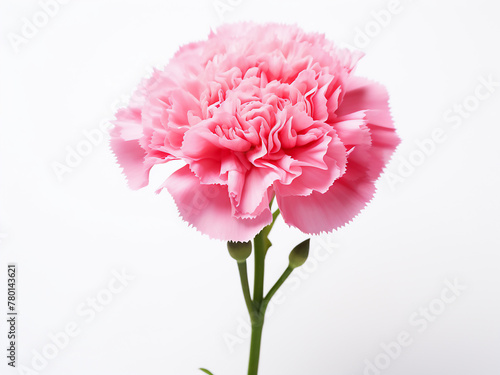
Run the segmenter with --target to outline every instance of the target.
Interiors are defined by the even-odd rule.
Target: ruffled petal
[[[128,184],[131,189],[137,190],[147,185],[149,181],[149,172],[152,167],[145,167],[144,163],[145,151],[142,149],[137,140],[126,141],[116,138],[112,138],[110,142],[111,147],[116,156],[117,160],[123,171],[127,179]]]
[[[335,132],[331,131],[325,138],[318,141],[315,144],[305,148],[293,150],[294,166],[301,168],[301,173],[287,184],[278,181],[273,184],[278,195],[287,196],[293,195],[298,196],[306,196],[310,194],[314,191],[325,193],[335,181],[345,173],[347,160],[346,149]]]
[[[261,214],[264,209],[270,204],[266,198],[268,189],[279,176],[276,172],[271,169],[257,168],[253,168],[245,174],[238,172],[228,174],[231,175],[235,174],[234,183],[232,178],[229,179],[228,189],[230,194],[234,215],[240,218],[253,218]]]
[[[322,232],[328,232],[343,226],[355,217],[366,205],[372,198],[375,191],[375,187],[373,182],[366,179],[352,181],[344,178],[340,178],[333,184],[327,192],[323,194],[315,192],[308,196],[303,197],[299,196],[281,196],[277,195],[277,201],[283,218],[286,223],[295,227],[308,234],[319,234]]]
[[[207,185],[201,184],[199,179],[190,171],[188,166],[184,166],[169,177],[164,184],[168,191],[172,195],[179,210],[181,217],[200,231],[208,235],[212,238],[226,241],[230,240],[235,241],[247,241],[251,239],[265,226],[271,223],[272,219],[271,211],[268,208],[255,218],[251,219],[247,219],[237,218],[232,215],[232,209],[230,200],[228,195],[227,186],[219,185]]]
[[[137,189],[147,185],[150,167],[175,159],[184,161],[187,165],[167,179],[160,189],[166,186],[174,198],[184,219],[211,237],[226,240],[249,240],[271,221],[270,197],[276,195],[285,221],[308,233],[333,230],[351,220],[371,198],[375,190],[374,183],[399,142],[390,114],[387,92],[383,86],[362,78],[353,77],[352,72],[361,54],[337,47],[320,34],[309,34],[296,27],[273,24],[261,25],[246,23],[222,26],[206,40],[181,47],[164,69],[155,70],[151,78],[144,80],[134,94],[127,109],[118,110],[114,128],[111,132],[111,146],[132,188]]]
[[[362,164],[366,165],[368,169],[367,173],[372,180],[377,179],[399,143],[400,139],[395,131],[394,124],[390,113],[389,98],[386,88],[384,86],[364,78],[356,77],[351,77],[347,85],[347,90],[342,102],[337,112],[338,116],[348,116],[360,111],[364,112],[366,116],[366,125],[370,131],[371,139],[371,147],[367,150],[360,147],[349,155],[349,169],[351,164]]]
[[[347,171],[343,176],[336,180],[327,192],[323,194],[316,192],[304,197],[296,196],[285,196],[277,195],[277,201],[284,219],[289,224],[296,227],[305,233],[314,234],[331,231],[344,225],[354,218],[366,205],[372,198],[375,191],[375,182],[379,175],[400,141],[395,131],[389,108],[387,90],[382,86],[363,78],[353,77],[348,82],[344,96],[336,113],[337,117],[332,125],[348,149]]]

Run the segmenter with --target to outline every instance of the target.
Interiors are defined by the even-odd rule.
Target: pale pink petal
[[[136,108],[126,108],[122,109],[119,109],[116,115],[116,119],[113,121],[114,125],[111,135],[117,138],[121,138],[125,141],[136,140],[140,139],[143,135],[143,128],[141,122],[141,110]]]
[[[301,168],[301,174],[287,184],[278,181],[273,184],[278,195],[285,196],[295,195],[296,196],[306,196],[310,194],[314,191],[323,193],[327,191],[334,182],[345,173],[347,159],[345,147],[333,130],[324,139],[316,142],[308,147],[294,149],[292,156],[296,161],[291,163]]]
[[[364,79],[352,78],[347,88],[346,93],[337,112],[339,123],[333,125],[339,132],[339,136],[345,140],[346,144],[354,146],[348,157],[347,172],[331,186],[325,194],[314,192],[308,197],[277,196],[278,203],[282,214],[285,221],[307,233],[314,234],[335,229],[342,226],[356,216],[372,197],[375,191],[375,182],[385,164],[399,142],[398,138],[395,132],[388,104],[388,96],[384,87]],[[368,141],[365,125],[369,130],[371,138],[371,145]],[[366,114],[366,119],[360,114],[360,110]]]
[[[353,181],[344,178],[340,178],[333,184],[327,192],[323,194],[315,192],[308,196],[303,197],[299,196],[283,196],[277,195],[277,202],[284,220],[288,224],[298,228],[305,233],[312,234],[318,234],[322,232],[328,232],[343,226],[354,218],[366,205],[372,198],[375,191],[375,187],[372,181],[361,179]]]
[[[222,26],[206,40],[181,47],[164,69],[154,71],[152,77],[142,82],[134,94],[128,107],[117,113],[115,127],[111,132],[111,145],[131,187],[139,188],[148,184],[148,174],[151,167],[175,159],[184,161],[186,166],[172,175],[164,184],[174,197],[183,218],[214,238],[233,240],[249,240],[272,219],[269,208],[270,197],[276,196],[286,222],[310,233],[332,230],[351,220],[372,197],[376,180],[399,142],[390,114],[387,92],[383,86],[353,75],[354,68],[362,54],[339,48],[320,34],[306,33],[296,26],[244,23]]]
[[[364,78],[352,77],[349,81],[345,95],[337,113],[340,116],[347,116],[360,111],[364,111],[366,115],[366,125],[370,131],[371,139],[371,147],[367,150],[353,151],[349,156],[349,162],[363,164],[367,166],[369,175],[372,180],[376,180],[379,176],[383,168],[389,160],[400,140],[395,130],[389,107],[389,97],[386,89],[384,86]]]
[[[190,171],[188,165],[184,167],[172,174],[166,181],[164,185],[173,197],[179,210],[180,215],[185,220],[202,232],[213,238],[226,241],[230,240],[235,241],[247,241],[253,238],[261,229],[272,221],[272,215],[269,209],[263,210],[261,214],[253,219],[243,219],[237,218],[232,215],[232,209],[227,190],[227,186],[217,185],[207,185],[201,184],[198,178]]]
[[[139,189],[147,185],[149,181],[149,171],[151,167],[146,168],[144,164],[145,151],[140,146],[138,140],[126,141],[116,138],[112,138],[110,142],[111,147],[116,156],[118,163],[122,168],[131,189]]]
[[[240,217],[254,217],[260,214],[259,208],[261,209],[270,203],[267,201],[263,203],[263,199],[267,196],[267,191],[274,181],[278,179],[279,175],[271,169],[253,168],[245,174],[238,173],[240,181],[236,181],[236,186],[235,190],[230,182],[228,188],[233,204],[235,216]]]

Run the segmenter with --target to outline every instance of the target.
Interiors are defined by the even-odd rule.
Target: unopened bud
[[[307,239],[301,243],[296,246],[291,252],[289,256],[289,266],[293,269],[302,266],[306,261],[308,257],[310,244],[310,239]]]
[[[228,241],[227,245],[230,256],[234,259],[239,262],[243,262],[244,261],[251,255],[252,251],[252,244],[250,241],[246,242],[238,242]]]

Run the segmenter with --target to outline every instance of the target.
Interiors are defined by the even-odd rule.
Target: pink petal
[[[372,181],[364,179],[353,181],[348,180],[344,178],[340,178],[333,184],[327,192],[323,194],[315,192],[308,196],[303,197],[299,196],[281,196],[277,195],[277,202],[284,220],[288,224],[298,228],[305,233],[312,234],[318,234],[324,231],[328,232],[343,226],[355,217],[365,206],[371,199],[375,191],[375,187]]]
[[[372,180],[376,180],[379,176],[383,168],[389,160],[395,149],[400,142],[399,138],[395,131],[388,102],[389,98],[386,88],[384,86],[364,78],[356,77],[352,77],[347,86],[347,91],[337,113],[340,116],[347,116],[359,111],[364,111],[366,115],[366,125],[370,131],[372,141],[369,150],[361,150],[361,146],[356,149],[349,155],[349,165],[357,163],[366,165],[369,171],[368,174]]]
[[[131,189],[140,189],[148,184],[150,167],[146,168],[144,164],[145,151],[142,149],[137,140],[125,141],[118,138],[112,138],[110,142],[111,147],[117,158],[118,162],[122,168]]]
[[[254,167],[244,174],[238,172],[229,174],[235,176],[234,181],[230,177],[228,187],[233,204],[235,217],[254,217],[260,214],[269,205],[269,201],[266,200],[268,188],[272,185],[273,182],[279,178],[278,174],[272,170],[267,168],[256,168]]]
[[[143,128],[141,122],[141,110],[136,108],[124,108],[119,110],[116,114],[116,118],[113,122],[115,126],[112,131],[112,135],[116,137],[121,137],[124,141],[135,140],[140,139],[143,135]]]
[[[375,182],[389,158],[400,141],[395,131],[389,108],[387,91],[383,86],[362,78],[354,77],[349,79],[344,97],[336,113],[338,124],[332,124],[338,131],[339,136],[347,145],[352,144],[354,147],[348,155],[347,170],[345,174],[333,183],[329,190],[323,194],[316,192],[304,197],[296,196],[281,196],[277,194],[278,204],[285,222],[298,228],[304,232],[314,234],[339,228],[354,218],[366,205],[371,199],[375,191]],[[365,125],[369,130],[371,137],[371,145],[368,141]],[[364,119],[360,119],[364,113]]]
[[[227,190],[227,186],[219,185],[205,185],[201,184],[199,179],[190,171],[187,165],[172,174],[165,182],[164,185],[173,197],[179,210],[181,217],[186,221],[196,227],[199,231],[208,235],[212,238],[228,241],[247,241],[253,238],[261,229],[272,221],[272,215],[269,209],[263,210],[261,214],[253,219],[243,219],[237,218],[232,215],[232,209]]]
[[[310,194],[314,191],[325,193],[336,180],[345,173],[347,160],[345,147],[333,130],[325,138],[317,141],[315,145],[308,145],[308,147],[300,148],[290,151],[294,152],[291,156],[296,160],[291,164],[301,168],[301,174],[287,184],[280,182],[275,182],[274,186],[278,195],[285,196],[293,195],[298,196],[306,196]]]

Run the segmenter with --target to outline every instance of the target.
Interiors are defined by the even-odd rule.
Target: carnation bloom
[[[118,111],[111,135],[111,145],[131,187],[137,189],[148,185],[148,173],[154,165],[180,159],[187,164],[169,176],[159,189],[167,188],[173,197],[184,220],[211,237],[224,240],[248,241],[273,220],[269,203],[275,197],[285,222],[311,235],[341,227],[357,215],[372,197],[375,190],[374,183],[399,142],[390,114],[387,92],[382,85],[353,75],[353,70],[362,54],[337,47],[322,35],[305,33],[298,27],[272,24],[258,25],[249,23],[222,26],[205,41],[184,45],[163,70],[155,70],[152,77],[142,82],[127,107]]]

